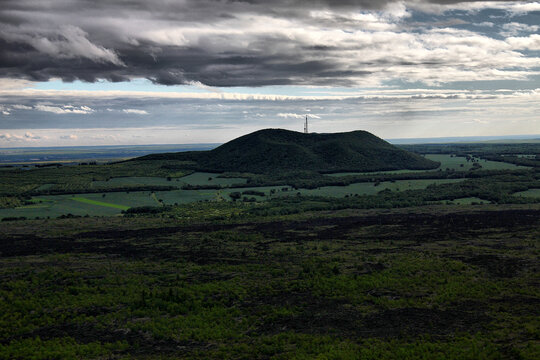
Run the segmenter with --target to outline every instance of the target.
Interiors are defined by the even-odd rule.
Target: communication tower
[[[309,133],[308,132],[308,117],[306,114],[305,118],[304,131],[305,134]]]

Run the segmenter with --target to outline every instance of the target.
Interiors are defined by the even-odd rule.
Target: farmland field
[[[33,198],[34,204],[14,208],[0,209],[0,217],[24,217],[29,218],[44,217],[56,217],[69,214],[81,216],[89,215],[90,216],[108,216],[120,213],[121,209],[105,206],[100,206],[90,202],[84,201],[77,201],[76,199],[95,197],[96,194],[90,194],[95,196],[87,196],[88,194],[75,194],[73,195],[66,195],[44,196]],[[95,201],[98,201],[96,197]]]
[[[527,197],[540,198],[540,189],[536,188],[537,189],[529,189],[525,191],[515,193],[514,195],[518,196]]]
[[[155,206],[159,205],[152,197],[150,192],[132,192],[128,193],[103,193],[60,195],[55,195],[34,197],[32,200],[34,204],[15,208],[0,209],[0,217],[25,217],[29,218],[42,217],[56,217],[69,214],[81,216],[104,216],[120,214],[121,211],[133,206]]]
[[[473,166],[473,162],[467,162],[466,158],[457,156],[453,157],[449,155],[443,154],[427,154],[426,157],[431,160],[440,162],[441,166],[438,168],[443,170],[447,168],[455,170],[470,170]],[[526,167],[516,165],[509,163],[492,161],[480,159],[477,159],[478,164],[481,165],[482,169],[487,170],[520,169],[525,169]]]
[[[373,195],[384,190],[399,191],[423,189],[432,184],[448,184],[463,181],[463,179],[430,179],[426,180],[397,180],[393,182],[388,181],[377,184],[373,182],[356,183],[345,186],[325,186],[315,189],[298,189],[294,190],[289,187],[285,187],[287,190],[283,192],[282,187],[275,186],[225,189],[221,192],[228,195],[233,192],[255,191],[264,192],[266,196],[279,197],[297,195],[299,192],[301,195],[314,196],[343,197],[347,195]],[[260,199],[260,197],[255,198]]]
[[[457,183],[463,179],[431,179],[429,180],[400,180],[393,182],[382,182],[375,187],[375,183],[358,183],[345,186],[328,186],[315,189],[303,189],[293,190],[289,187],[284,187],[289,191],[283,191],[281,186],[261,187],[231,188],[218,190],[212,189],[190,190],[114,192],[64,195],[53,195],[34,197],[33,204],[15,208],[0,209],[0,218],[19,217],[33,218],[40,217],[55,217],[68,214],[83,216],[87,215],[92,216],[115,215],[130,207],[183,204],[201,201],[230,200],[229,194],[233,192],[243,192],[248,191],[264,192],[266,197],[247,195],[258,200],[264,200],[268,197],[296,196],[298,193],[309,196],[318,196],[341,197],[353,195],[373,195],[383,190],[400,191],[408,190],[423,189],[432,184]],[[116,185],[113,178],[107,182],[114,186],[131,184],[158,185],[166,183],[171,184],[166,179],[156,178],[133,178],[117,178]],[[197,173],[185,182],[203,184],[209,182],[207,173]],[[216,179],[223,180],[238,181],[238,179]],[[271,190],[275,191],[271,195]]]
[[[90,199],[83,197],[72,197],[72,200],[78,201],[86,204],[90,204],[92,205],[108,207],[122,210],[126,210],[130,207],[127,206],[111,203],[95,200]]]
[[[318,189],[309,190],[305,189],[300,189],[299,192],[304,195],[325,196],[341,197],[352,194],[365,195],[372,195],[384,190],[399,191],[423,189],[432,184],[437,184],[454,183],[464,181],[461,179],[430,179],[428,180],[399,180],[392,182],[382,182],[376,186],[373,182],[363,183],[357,183],[346,186],[325,186]]]
[[[441,164],[437,169],[431,170],[434,171],[450,169],[450,170],[463,171],[469,170],[473,168],[473,163],[467,161],[465,157],[452,156],[447,154],[428,154],[424,157],[434,161],[440,162]],[[485,170],[522,169],[526,169],[527,167],[515,165],[510,163],[500,162],[478,159],[478,164]],[[401,174],[425,172],[425,170],[391,170],[387,171],[374,172],[379,174]],[[341,173],[337,173],[327,174],[327,176],[338,177],[352,175],[361,175],[372,174],[373,172],[343,172]]]

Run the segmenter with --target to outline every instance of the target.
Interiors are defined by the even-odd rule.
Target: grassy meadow
[[[439,167],[430,171],[448,170],[463,171],[472,170],[474,162],[467,161],[466,157],[447,154],[425,154],[426,158],[440,163]],[[492,161],[483,159],[476,159],[483,170],[509,170],[526,169],[527,167],[505,162]],[[397,174],[420,173],[426,170],[390,170],[388,171],[375,172],[382,174]],[[342,172],[340,173],[335,173],[327,174],[327,176],[338,177],[356,175],[365,175],[373,173],[359,172]]]
[[[515,193],[514,195],[519,196],[525,197],[540,198],[540,189],[536,188],[537,189],[530,189],[523,191]]]

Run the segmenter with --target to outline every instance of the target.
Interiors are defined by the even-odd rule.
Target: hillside
[[[278,171],[298,171],[302,170],[322,172],[361,171],[374,171],[408,169],[435,169],[439,164],[421,156],[400,149],[366,131],[356,131],[344,133],[318,134],[307,134],[279,129],[265,129],[237,138],[210,151],[171,153],[149,155],[138,159],[143,160],[169,160],[194,161],[196,170],[246,172],[255,173],[268,173]]]

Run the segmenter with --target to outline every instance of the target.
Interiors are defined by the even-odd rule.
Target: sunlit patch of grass
[[[130,208],[127,206],[116,204],[99,201],[85,198],[81,197],[72,197],[72,200],[87,204],[95,205],[97,206],[101,206],[119,209],[122,210],[126,210]]]

